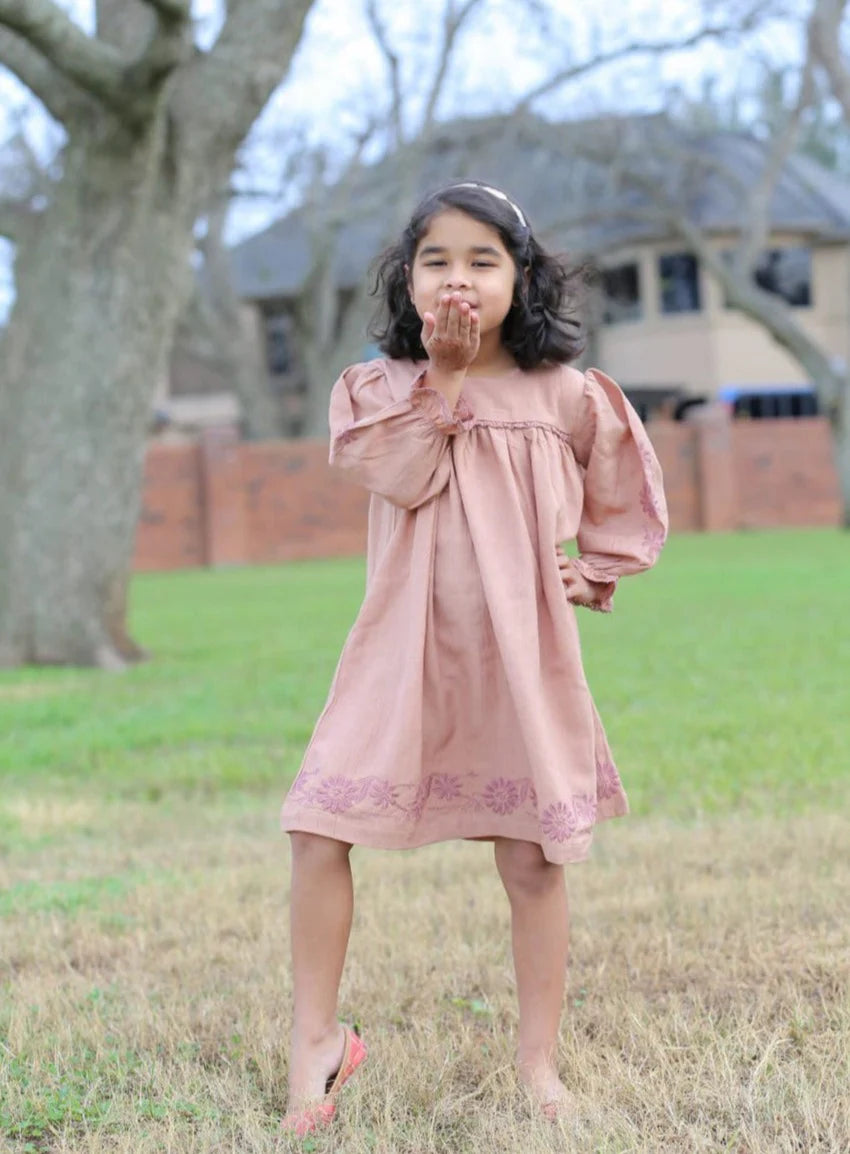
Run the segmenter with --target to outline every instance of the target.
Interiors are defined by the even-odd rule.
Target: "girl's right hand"
[[[567,595],[567,599],[574,605],[590,608],[596,606],[598,589],[577,570],[573,567],[571,558],[563,550],[562,546],[556,544],[556,555],[562,582]]]
[[[480,322],[478,314],[468,303],[463,301],[461,293],[455,292],[442,297],[436,313],[425,312],[421,337],[423,346],[432,364],[436,369],[446,372],[462,372],[470,365],[477,355],[480,345]]]

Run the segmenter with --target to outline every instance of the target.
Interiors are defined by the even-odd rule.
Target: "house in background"
[[[546,245],[590,257],[601,271],[588,357],[618,379],[645,417],[682,399],[732,397],[736,391],[768,388],[788,395],[787,415],[812,411],[802,368],[755,323],[726,306],[721,290],[682,242],[654,226],[616,216],[619,205],[636,203],[634,192],[611,191],[604,161],[589,160],[578,136],[598,135],[593,124],[552,124],[531,116],[521,121],[496,118],[446,123],[431,140],[422,172],[422,189],[454,179],[479,179],[502,188],[522,204]],[[771,201],[769,233],[754,276],[759,285],[785,299],[815,340],[837,358],[850,359],[850,185],[805,157],[788,159]],[[236,291],[264,333],[270,387],[285,409],[290,436],[302,432],[307,383],[299,352],[293,305],[311,272],[310,232],[298,210],[234,247],[231,258]],[[689,219],[704,231],[721,254],[735,243],[740,222],[740,195],[722,173],[729,171],[745,186],[757,182],[766,160],[765,147],[753,138],[731,133],[690,133],[667,126],[663,132],[679,134],[661,167],[684,187]],[[354,213],[337,234],[334,267],[340,306],[365,281],[370,263],[384,245],[384,213]],[[388,180],[387,162],[362,169],[351,196],[353,205],[369,202]],[[633,137],[647,131],[647,154],[658,139],[656,118],[628,121]],[[687,179],[693,157],[711,159],[698,181]],[[596,217],[592,225],[581,221],[585,214]],[[364,339],[363,357],[373,354]]]
[[[686,394],[731,400],[750,393],[755,399],[755,415],[805,416],[817,411],[801,366],[757,324],[727,305],[722,289],[681,242],[664,236],[636,236],[605,253],[600,261],[604,290],[603,321],[598,334],[598,355],[602,366],[627,386],[643,386],[651,407],[652,393],[661,396],[666,388],[680,388]],[[792,156],[785,165],[771,204],[769,234],[753,276],[758,286],[783,298],[808,334],[835,358],[850,362],[850,185],[805,157]],[[692,216],[722,257],[736,244],[734,201],[729,187],[719,180],[707,183],[698,211]],[[746,184],[757,181],[764,161],[763,145],[747,137],[717,134],[710,145]],[[758,405],[759,393],[774,393],[771,404]]]

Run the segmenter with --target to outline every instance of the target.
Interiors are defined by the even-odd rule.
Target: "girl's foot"
[[[301,1048],[297,1043],[293,1046],[293,1076],[290,1080],[289,1108],[282,1122],[283,1132],[299,1137],[304,1137],[329,1124],[336,1115],[336,1096],[367,1056],[366,1047],[355,1028],[339,1027],[342,1038],[341,1056],[332,1060],[330,1056],[336,1052],[337,1031],[310,1047]]]
[[[556,1066],[548,1061],[538,1063],[518,1063],[519,1078],[534,1102],[547,1119],[554,1122],[566,1116],[572,1105],[572,1098],[560,1078]]]
[[[293,1040],[291,1063],[289,1073],[289,1083],[288,1112],[296,1111],[320,1100],[326,1095],[328,1082],[339,1069],[342,1062],[346,1046],[346,1033],[344,1025],[336,1024],[335,1028],[326,1036],[309,1043],[300,1041],[296,1036]]]

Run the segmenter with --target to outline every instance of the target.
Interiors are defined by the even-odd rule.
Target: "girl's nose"
[[[463,270],[452,270],[446,275],[445,284],[446,289],[452,291],[469,287],[470,282],[467,273]]]

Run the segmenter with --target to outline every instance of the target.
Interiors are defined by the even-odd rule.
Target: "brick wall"
[[[701,523],[699,474],[696,439],[693,426],[671,421],[659,421],[646,426],[662,466],[671,524],[677,529],[683,531],[697,530]]]
[[[200,444],[150,447],[146,461],[143,506],[137,534],[135,565],[139,570],[168,569],[206,565],[275,563],[296,559],[356,554],[364,551],[368,495],[328,467],[325,441],[240,443],[230,431],[209,432]],[[697,424],[658,421],[647,426],[663,468],[673,531],[684,531],[839,524],[840,501],[828,427],[823,419],[731,422],[716,412]]]
[[[836,524],[840,518],[840,505],[830,432],[825,420],[813,418],[791,421],[756,421],[735,423],[732,427],[732,436],[738,511],[737,524],[741,527],[752,528],[790,525],[811,526]]]
[[[203,522],[204,498],[200,465],[201,446],[191,444],[171,446],[152,445],[148,450],[145,462],[142,510],[137,530],[135,568],[157,570],[193,567],[206,564],[205,528]]]
[[[325,442],[294,441],[287,444],[284,453],[278,443],[262,443],[244,446],[246,506],[250,562],[265,563],[305,558],[356,554],[365,551],[365,528],[369,495],[327,465],[328,450]]]

